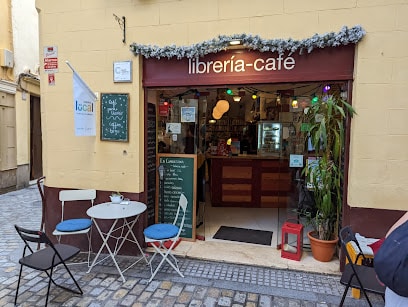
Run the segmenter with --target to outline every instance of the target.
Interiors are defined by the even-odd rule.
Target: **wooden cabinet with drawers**
[[[289,168],[287,159],[268,158],[256,156],[223,157],[213,156],[210,163],[211,167],[210,178],[212,206],[244,207],[269,207],[273,208],[286,207],[290,200],[290,196],[295,187],[292,176],[292,170]]]

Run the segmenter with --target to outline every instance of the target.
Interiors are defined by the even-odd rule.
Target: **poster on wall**
[[[180,134],[181,132],[181,123],[166,123],[166,131],[167,133]]]
[[[56,46],[45,46],[43,50],[43,55],[44,69],[45,73],[53,73],[58,72],[58,47]]]
[[[195,117],[196,109],[195,107],[181,107],[181,122],[189,123],[190,122],[194,123],[195,121],[196,115]]]

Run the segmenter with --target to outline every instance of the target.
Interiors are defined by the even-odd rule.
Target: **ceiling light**
[[[240,102],[241,98],[241,96],[233,96],[234,103],[235,102]]]
[[[280,105],[281,101],[281,97],[279,93],[276,98],[276,101],[277,105]]]
[[[294,108],[298,108],[298,102],[297,97],[293,97],[292,103],[292,107]]]
[[[318,96],[317,98],[316,94],[314,94],[312,100],[312,104],[314,104],[318,102]]]
[[[216,120],[215,119],[211,119],[207,122],[209,122],[209,124],[215,124],[216,122]]]

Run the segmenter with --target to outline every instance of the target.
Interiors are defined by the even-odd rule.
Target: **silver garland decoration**
[[[263,52],[277,52],[281,54],[288,52],[292,54],[298,51],[301,55],[305,50],[309,53],[318,48],[334,47],[344,45],[355,44],[361,40],[366,32],[360,25],[349,28],[345,26],[337,33],[333,32],[322,34],[316,34],[309,38],[300,40],[288,39],[263,39],[257,35],[246,34],[220,35],[215,38],[188,46],[181,46],[171,45],[160,47],[156,45],[144,45],[133,42],[130,46],[130,50],[136,55],[141,55],[147,58],[171,58],[176,57],[176,59],[201,57],[211,53],[215,53],[226,50],[231,40],[241,40],[242,45],[246,48]]]

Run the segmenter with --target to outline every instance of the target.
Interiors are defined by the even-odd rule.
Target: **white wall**
[[[24,73],[30,72],[33,74],[38,74],[39,58],[39,40],[38,17],[37,11],[35,7],[35,1],[27,0],[12,0],[12,22],[13,36],[14,58],[14,75],[17,80],[20,73],[26,72]]]

